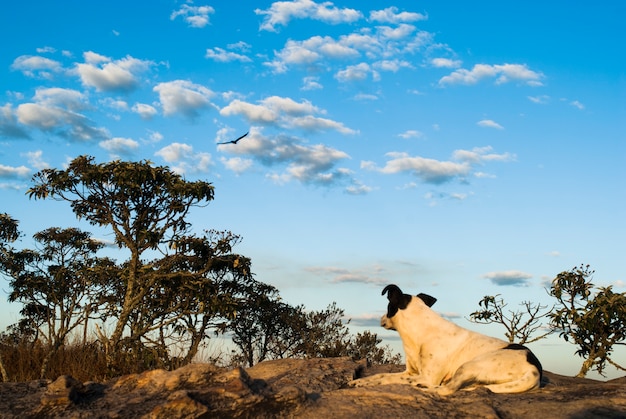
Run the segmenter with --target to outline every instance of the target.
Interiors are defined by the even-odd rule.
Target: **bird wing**
[[[250,133],[248,132],[245,133],[245,134],[241,136],[234,140],[230,141],[217,143],[217,145],[230,144],[235,144],[240,140],[245,137]]]

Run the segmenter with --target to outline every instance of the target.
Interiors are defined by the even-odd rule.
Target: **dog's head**
[[[388,301],[389,301],[386,315],[381,318],[381,326],[387,329],[396,330],[394,323],[394,316],[399,312],[397,311],[406,309],[413,299],[413,296],[403,293],[397,285],[392,284],[387,286],[382,290],[382,295],[387,294]],[[437,300],[433,297],[426,294],[420,293],[416,297],[422,301],[426,306],[431,307]]]

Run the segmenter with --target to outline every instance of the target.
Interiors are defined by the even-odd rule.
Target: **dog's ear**
[[[397,311],[397,309],[405,309],[408,305],[412,298],[409,294],[404,294],[398,286],[392,284],[387,286],[383,289],[382,294],[388,293],[387,297],[389,301],[390,312],[393,311]]]
[[[418,294],[417,297],[421,299],[428,307],[432,307],[435,303],[437,300],[437,299],[429,295],[422,293]]]

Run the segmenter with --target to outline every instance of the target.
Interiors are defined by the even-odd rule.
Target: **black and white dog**
[[[382,316],[381,324],[384,328],[397,331],[402,339],[406,357],[406,370],[401,373],[383,373],[351,381],[349,385],[358,386],[403,383],[429,389],[441,395],[448,395],[460,389],[472,389],[478,386],[484,386],[496,393],[518,393],[540,388],[542,367],[539,361],[530,350],[520,344],[510,344],[500,339],[486,336],[463,328],[441,317],[429,308],[436,302],[435,298],[425,294],[414,296],[403,293],[397,285],[387,285],[383,291],[389,300],[387,314]]]

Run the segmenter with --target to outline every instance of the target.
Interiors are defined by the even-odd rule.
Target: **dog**
[[[449,395],[461,389],[469,390],[483,386],[495,393],[520,393],[540,388],[543,369],[537,357],[527,348],[518,344],[513,344],[465,329],[441,317],[430,308],[438,300],[424,293],[413,296],[403,293],[397,285],[387,285],[382,292],[382,296],[387,293],[388,303],[387,313],[381,317],[381,326],[390,330],[396,330],[401,337],[406,357],[406,371],[399,373],[383,373],[351,381],[349,385],[357,387],[401,383],[408,384],[443,395]]]

